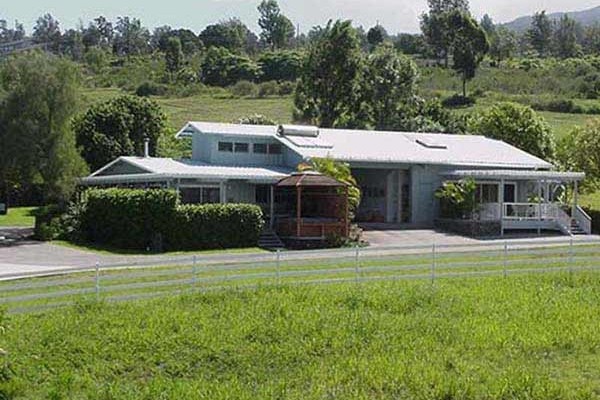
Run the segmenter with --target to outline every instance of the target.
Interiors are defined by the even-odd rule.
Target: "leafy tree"
[[[6,20],[0,19],[0,43],[7,42],[17,41],[22,40],[25,36],[25,30],[23,24],[15,20],[14,28],[9,28]]]
[[[118,17],[115,29],[116,34],[113,43],[114,51],[117,55],[126,56],[145,54],[149,48],[150,34],[147,28],[143,27],[140,20],[135,18],[131,19],[128,17]]]
[[[445,182],[435,193],[436,198],[440,199],[441,213],[446,218],[471,219],[478,206],[475,194],[476,194],[477,184],[473,178],[468,178],[457,182]]]
[[[60,53],[68,56],[74,60],[79,61],[83,59],[85,48],[83,41],[83,36],[81,32],[73,29],[68,29],[62,36],[60,43]]]
[[[416,93],[418,74],[417,66],[411,58],[400,54],[390,45],[382,45],[376,48],[374,52],[367,57],[366,61],[362,92],[365,100],[370,106],[371,121],[375,129],[388,130],[396,128],[398,124],[399,111],[403,104],[411,102]]]
[[[96,170],[120,156],[143,155],[145,137],[149,139],[150,155],[156,155],[157,141],[165,129],[166,117],[157,103],[149,99],[130,96],[120,96],[104,102],[94,104],[83,114],[78,117],[73,123],[78,145],[81,149],[83,157],[92,170]]]
[[[552,27],[552,23],[549,17],[547,16],[545,10],[534,14],[530,28],[526,33],[529,42],[533,48],[542,58],[548,55],[551,49],[553,28]]]
[[[454,39],[454,33],[452,29],[448,24],[449,14],[456,11],[463,13],[468,13],[468,0],[428,0],[429,12],[421,16],[421,29],[425,40],[435,57],[444,61],[444,65],[448,68],[451,46]]]
[[[112,23],[102,16],[99,16],[89,23],[87,28],[83,29],[83,42],[86,48],[94,47],[111,48],[114,36],[114,31]]]
[[[557,158],[561,166],[567,170],[572,170],[581,171],[586,173],[586,181],[593,186],[600,184],[600,118],[588,120],[586,125],[573,128],[570,132],[559,141],[557,153]]]
[[[166,68],[167,72],[173,77],[183,66],[184,55],[182,49],[182,45],[180,39],[177,37],[170,37],[167,41],[165,52]]]
[[[250,53],[254,51],[252,48],[256,39],[251,31],[238,19],[232,19],[208,26],[200,33],[199,37],[203,43],[207,48],[214,47],[222,47],[227,49],[232,52],[238,52],[245,50]]]
[[[387,32],[383,26],[377,24],[377,25],[368,30],[367,37],[367,41],[372,48],[378,47],[377,46],[385,41],[388,37]]]
[[[279,6],[276,0],[263,0],[258,7],[260,15],[258,22],[258,24],[262,30],[260,36],[262,41],[273,50],[288,47],[294,36],[295,30],[293,24],[286,16],[282,14]]]
[[[426,47],[422,34],[415,34],[401,33],[392,38],[393,43],[395,48],[405,54],[424,54],[426,51]]]
[[[168,45],[167,43],[170,37],[172,37],[172,28],[168,25],[164,25],[155,28],[152,33],[150,40],[150,44],[153,50],[159,50],[163,52],[167,51],[166,50]]]
[[[182,49],[183,53],[188,56],[195,54],[203,48],[203,44],[201,40],[197,37],[195,33],[188,29],[179,29],[171,31],[171,36],[176,37],[181,41]]]
[[[241,80],[254,81],[259,77],[259,67],[250,59],[246,57],[233,54],[225,48],[215,47],[210,47],[204,58],[201,69],[203,83],[215,86],[227,86],[232,85]]]
[[[448,19],[448,25],[454,33],[454,39],[452,44],[453,64],[452,68],[461,74],[462,80],[463,96],[466,97],[466,82],[474,77],[478,66],[489,49],[489,45],[486,36],[485,32],[469,14],[456,11],[449,14]]]
[[[296,112],[301,118],[310,120],[322,127],[349,126],[357,119],[357,91],[359,87],[362,64],[360,44],[355,30],[351,25],[350,21],[338,21],[334,23],[330,21],[315,43],[311,46],[296,92],[295,100]]]
[[[496,26],[493,21],[491,17],[486,13],[482,18],[479,25],[481,26],[481,27],[485,32],[488,37],[495,35],[496,31]]]
[[[59,23],[51,14],[48,13],[37,19],[32,36],[35,42],[45,44],[53,51],[58,51],[60,45],[61,33]]]
[[[353,176],[349,164],[337,161],[331,158],[312,158],[309,164],[303,163],[298,166],[298,171],[302,172],[307,171],[315,171],[335,179],[340,182],[346,184],[348,188],[348,194],[349,210],[351,219],[353,219],[361,200],[361,191],[355,178]]]
[[[266,81],[295,81],[300,76],[304,59],[303,54],[293,51],[280,51],[276,52],[264,52],[258,59],[258,63],[262,71],[261,80]]]
[[[554,32],[554,43],[556,55],[561,58],[568,58],[575,57],[582,50],[578,42],[577,34],[578,26],[576,22],[566,14],[564,14],[559,21]]]
[[[554,155],[555,145],[549,126],[542,117],[536,114],[530,107],[508,102],[503,102],[495,105],[484,111],[478,116],[471,119],[469,125],[469,131],[473,133],[484,135],[491,138],[504,141],[534,155],[544,159],[552,159]]]
[[[587,53],[592,54],[600,54],[600,23],[596,23],[592,25],[585,28],[583,36],[584,36],[583,41],[584,47]]]
[[[515,33],[505,27],[500,26],[500,27],[495,28],[494,33],[488,37],[490,41],[490,48],[489,53],[492,58],[498,63],[513,56],[518,47],[518,40]]]
[[[41,186],[46,201],[59,201],[67,199],[75,188],[76,179],[87,172],[85,164],[78,153],[75,144],[75,138],[70,125],[77,102],[80,76],[76,65],[69,61],[41,52],[29,52],[9,59],[2,67],[0,74],[0,81],[6,93],[0,108],[0,182],[8,193],[20,188],[31,188],[34,184]]]

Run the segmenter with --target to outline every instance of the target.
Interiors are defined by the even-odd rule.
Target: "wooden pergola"
[[[275,189],[280,198],[285,199],[280,203],[284,208],[284,216],[278,219],[276,231],[282,238],[322,240],[331,235],[348,236],[349,228],[349,222],[348,189],[347,185],[332,178],[315,172],[303,172],[294,174],[281,180],[275,185]]]

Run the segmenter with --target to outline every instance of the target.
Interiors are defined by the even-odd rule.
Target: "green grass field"
[[[0,226],[9,227],[33,227],[35,220],[35,218],[32,213],[37,207],[16,207],[14,208],[9,208],[7,215],[0,215]]]
[[[7,349],[12,381],[2,384],[7,398],[48,399],[197,399],[535,399],[591,399],[600,397],[600,338],[596,332],[600,314],[600,274],[582,273],[446,280],[432,285],[426,281],[263,288],[167,297],[155,300],[115,304],[84,302],[72,307],[36,315],[10,315],[5,336],[0,336],[0,347]]]

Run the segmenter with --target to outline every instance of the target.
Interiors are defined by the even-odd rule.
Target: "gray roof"
[[[543,160],[504,142],[476,135],[463,135],[405,132],[394,132],[338,129],[318,129],[318,137],[308,138],[292,135],[278,135],[278,126],[243,125],[199,122],[190,122],[178,133],[178,137],[189,136],[195,131],[200,133],[260,137],[271,137],[281,142],[304,158],[331,157],[337,160],[351,162],[399,163],[489,167],[499,168],[549,169],[554,166]]]
[[[157,180],[172,178],[213,180],[232,179],[246,180],[257,182],[276,182],[292,173],[293,169],[275,166],[263,167],[231,166],[223,166],[188,160],[178,160],[167,158],[141,157],[120,157],[81,181],[86,184],[100,184],[104,182],[114,182],[118,180],[123,182]],[[143,173],[103,176],[102,172],[119,162],[124,162],[140,169]]]
[[[468,177],[486,179],[508,179],[539,180],[565,182],[580,181],[585,178],[585,173],[579,172],[540,171],[514,170],[455,170],[442,172],[441,175],[448,177],[461,178],[466,178]]]

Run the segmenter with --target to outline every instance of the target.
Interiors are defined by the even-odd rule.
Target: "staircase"
[[[272,229],[267,228],[264,229],[259,238],[259,247],[264,249],[271,250],[284,249],[285,245],[278,236]]]
[[[571,222],[571,224],[569,228],[569,233],[573,235],[585,235],[586,233],[581,227],[579,223],[576,219],[572,219]]]

